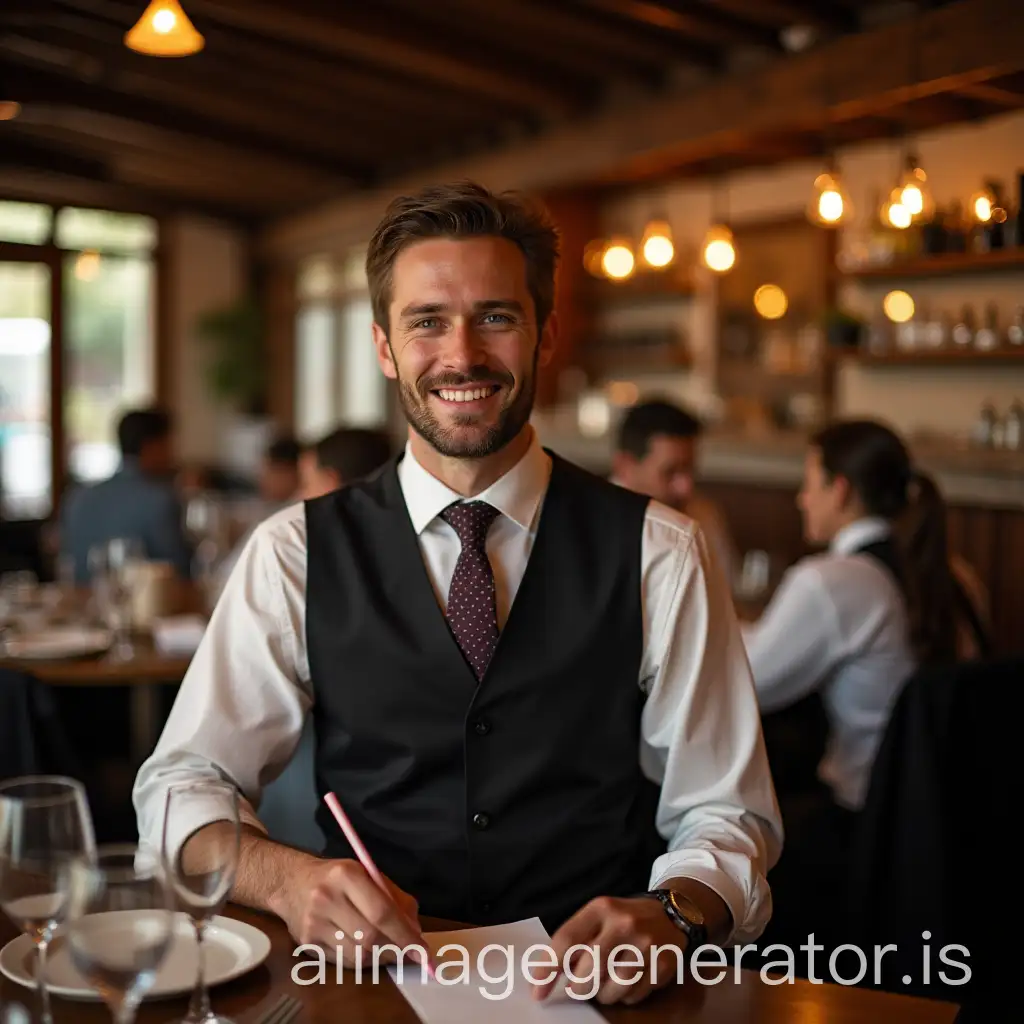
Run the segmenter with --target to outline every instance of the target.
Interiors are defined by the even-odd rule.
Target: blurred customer
[[[827,546],[827,552],[803,559],[787,572],[760,621],[742,627],[762,711],[775,711],[819,690],[828,716],[830,735],[818,776],[827,789],[829,826],[836,838],[845,833],[864,800],[875,753],[902,685],[917,666],[953,664],[959,657],[957,638],[961,626],[969,629],[979,617],[952,571],[946,544],[946,507],[933,480],[913,469],[906,447],[892,431],[878,423],[865,420],[836,423],[816,435],[806,457],[803,487],[798,498],[808,542]],[[983,630],[977,643],[988,649]]]
[[[190,575],[191,554],[184,532],[182,508],[173,479],[172,444],[173,421],[166,411],[154,407],[129,411],[121,417],[117,430],[122,465],[112,477],[96,484],[77,487],[67,495],[60,512],[60,554],[72,560],[76,580],[82,584],[89,579],[88,555],[91,548],[116,538],[127,538],[139,541],[148,560],[171,562],[181,576]]]
[[[291,435],[281,435],[274,440],[265,451],[260,468],[258,486],[260,495],[272,511],[279,510],[295,500],[299,489],[299,459],[302,452],[302,445]]]
[[[299,464],[300,496],[305,500],[316,498],[369,475],[385,463],[392,456],[392,445],[387,432],[363,428],[338,428],[306,448],[301,455]]]
[[[677,405],[663,400],[649,400],[632,407],[621,422],[613,462],[613,481],[632,490],[649,496],[691,517],[700,525],[710,549],[731,583],[736,578],[738,558],[723,514],[715,503],[697,491],[695,481],[699,439],[704,427],[696,416]]]

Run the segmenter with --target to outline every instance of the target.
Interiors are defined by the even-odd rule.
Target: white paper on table
[[[394,965],[388,969],[403,995],[424,1024],[549,1024],[595,1024],[604,1020],[587,1002],[554,995],[544,1002],[534,1001],[532,994],[535,987],[523,973],[523,955],[534,945],[550,946],[550,938],[538,917],[503,925],[444,932],[425,932],[424,939],[435,960],[458,961],[451,951],[438,958],[438,951],[448,944],[464,947],[468,955],[468,969],[463,976],[455,966],[448,967],[441,975],[449,983],[425,978],[419,965],[408,960],[401,980]],[[550,955],[536,951],[532,957],[532,974],[538,980],[550,974]],[[511,956],[502,950],[489,950],[482,961],[483,970],[488,977],[499,981],[486,981],[478,971],[481,951],[493,944],[511,950]],[[510,990],[505,998],[489,998],[481,992],[481,988],[493,996],[503,994],[509,986],[505,979],[511,974],[513,978]]]

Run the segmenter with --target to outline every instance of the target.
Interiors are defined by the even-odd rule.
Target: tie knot
[[[482,548],[488,532],[499,513],[498,509],[484,501],[456,502],[441,512],[441,517],[452,526],[464,545],[472,545]]]

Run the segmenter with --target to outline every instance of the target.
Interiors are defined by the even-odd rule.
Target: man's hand
[[[285,922],[292,936],[301,944],[314,944],[323,948],[328,958],[334,960],[338,949],[346,966],[354,966],[358,960],[365,966],[373,965],[373,947],[393,944],[401,949],[411,946],[426,948],[418,922],[418,902],[388,880],[392,899],[385,896],[356,860],[321,860],[309,858],[275,897],[272,908]],[[378,963],[396,962],[397,956],[393,950],[385,950],[379,956]],[[410,956],[419,960],[419,952],[413,951]]]
[[[686,947],[687,937],[668,917],[661,903],[657,899],[600,897],[585,905],[553,935],[552,948],[560,965],[564,964],[567,951],[580,943],[597,952],[600,962],[595,966],[593,953],[586,951],[575,952],[568,966],[574,976],[584,980],[567,984],[564,975],[534,989],[534,999],[544,999],[560,984],[582,996],[594,992],[596,972],[600,980],[595,997],[601,1004],[623,1003],[631,1006],[646,998],[653,990],[677,979],[678,964]],[[616,947],[624,945],[632,947],[614,954],[614,976],[609,970],[609,960]],[[652,947],[659,947],[656,965],[652,965]]]

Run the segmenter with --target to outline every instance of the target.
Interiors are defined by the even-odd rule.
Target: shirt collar
[[[830,543],[830,551],[834,554],[845,555],[850,554],[867,545],[888,537],[891,532],[891,525],[888,520],[880,517],[866,517],[848,524],[837,532]]]
[[[550,478],[551,460],[534,434],[529,447],[523,456],[508,472],[471,500],[484,500],[525,531],[533,527],[536,515]],[[419,536],[449,504],[465,499],[431,474],[416,459],[408,442],[398,468],[399,481],[414,530]]]

